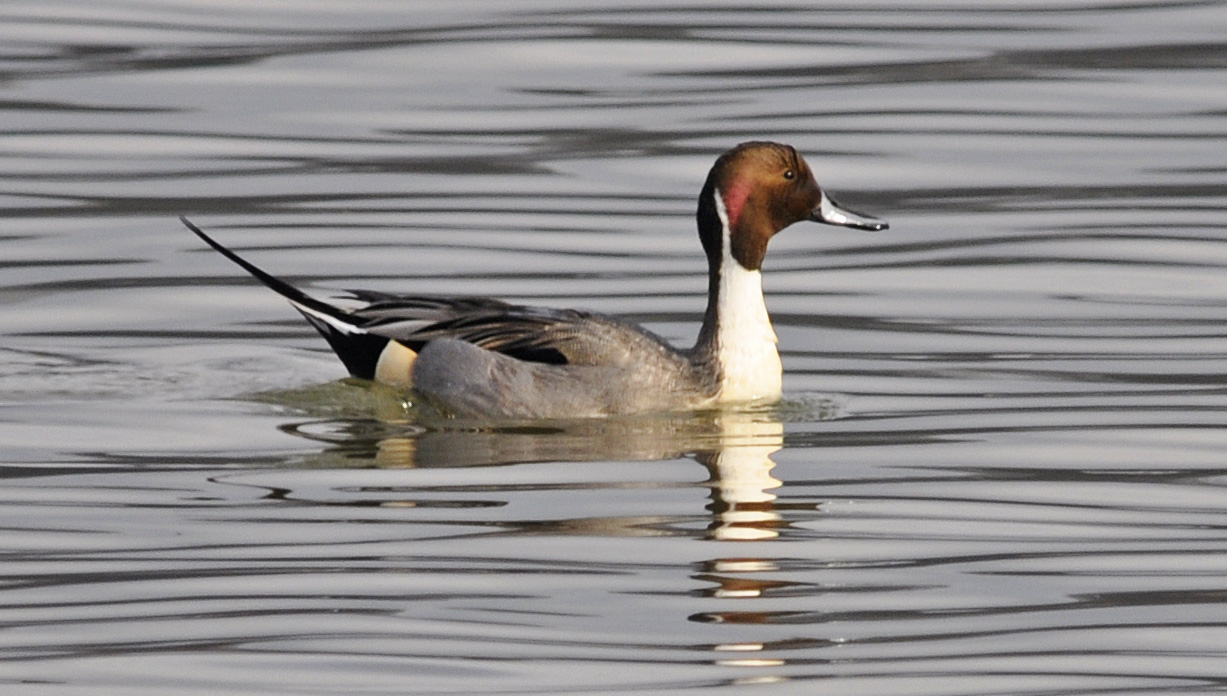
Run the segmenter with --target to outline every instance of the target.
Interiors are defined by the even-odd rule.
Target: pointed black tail
[[[183,224],[211,247],[241,267],[268,287],[292,302],[348,324],[345,320],[347,313],[340,308],[312,297],[286,282],[268,273],[239,256],[213,239],[182,215],[180,219]]]
[[[368,333],[344,310],[321,300],[314,298],[286,282],[268,273],[239,256],[210,237],[185,217],[179,217],[183,224],[216,251],[241,267],[265,285],[290,301],[328,342],[352,375],[373,380],[379,358],[389,339]]]

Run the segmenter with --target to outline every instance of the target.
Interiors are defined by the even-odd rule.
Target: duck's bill
[[[838,205],[822,191],[819,206],[812,213],[810,219],[816,222],[874,231],[888,229],[888,224],[884,221],[843,208]]]

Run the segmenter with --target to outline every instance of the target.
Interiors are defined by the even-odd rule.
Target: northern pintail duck
[[[699,195],[697,217],[699,235],[708,263],[708,304],[695,346],[678,350],[658,336],[626,320],[593,312],[516,305],[493,299],[470,297],[405,296],[373,291],[348,291],[347,300],[360,306],[351,310],[310,295],[267,273],[218,243],[185,218],[183,223],[209,245],[290,301],[323,336],[354,376],[414,390],[453,416],[486,418],[568,418],[692,410],[730,404],[778,401],[782,394],[782,368],[775,334],[763,299],[761,269],[769,239],[793,223],[804,220],[867,230],[885,230],[887,223],[839,207],[821,190],[805,161],[792,147],[768,142],[746,142],[718,157]]]

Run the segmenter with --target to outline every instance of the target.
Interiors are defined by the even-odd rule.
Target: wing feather
[[[417,351],[431,340],[444,338],[459,339],[487,349],[530,361],[556,364],[626,366],[653,354],[666,356],[675,354],[661,338],[619,318],[591,312],[516,305],[488,298],[401,296],[355,291],[353,297],[370,304],[352,312],[349,317],[364,330],[399,342]]]
[[[668,364],[675,368],[685,364],[688,358],[668,346],[660,337],[617,317],[576,310],[562,310],[511,304],[500,300],[481,297],[444,297],[425,295],[400,295],[368,290],[345,291],[344,303],[336,304],[313,297],[252,264],[210,237],[185,218],[180,218],[187,227],[210,246],[252,274],[257,279],[292,302],[323,335],[355,376],[372,376],[388,340],[396,341],[416,351],[434,339],[457,339],[523,360],[545,363],[596,366],[633,367]],[[347,307],[356,302],[357,308]]]

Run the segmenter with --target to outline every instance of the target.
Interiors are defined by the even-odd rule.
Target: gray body
[[[631,364],[557,365],[522,361],[504,354],[487,350],[458,339],[439,339],[426,344],[414,364],[413,388],[455,415],[466,417],[503,417],[517,419],[550,418],[584,418],[635,413],[694,410],[710,403],[715,396],[703,388],[703,381],[685,358],[661,352],[656,355],[641,355],[638,366]]]
[[[515,305],[485,298],[409,298],[362,293],[368,305],[349,314],[347,320],[363,319],[362,328],[370,335],[385,337],[418,353],[412,368],[412,387],[443,410],[462,417],[547,418],[582,418],[635,413],[692,410],[714,402],[718,391],[718,374],[711,369],[706,350],[679,351],[655,334],[623,319],[591,312]],[[309,308],[302,311],[312,320]]]

